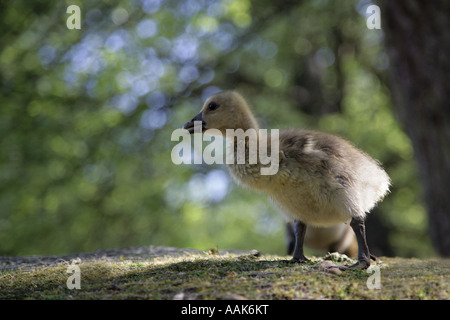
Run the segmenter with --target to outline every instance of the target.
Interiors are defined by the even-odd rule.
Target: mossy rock
[[[356,269],[338,273],[329,271],[339,265],[348,263],[350,259],[333,255],[327,255],[323,257],[310,257],[311,261],[305,264],[289,263],[290,257],[261,254],[257,251],[223,251],[215,249],[203,252],[198,250],[151,246],[123,249],[118,249],[64,256],[0,257],[0,299],[147,299],[156,300],[191,299],[248,299],[252,300],[331,299],[449,299],[450,259],[413,259],[380,257],[369,271]],[[80,289],[68,289],[68,279],[75,273],[68,273],[70,266],[78,266]]]

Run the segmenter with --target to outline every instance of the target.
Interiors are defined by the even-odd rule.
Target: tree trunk
[[[421,1],[401,0],[386,0],[381,3],[382,25],[385,37],[385,43],[390,62],[394,103],[397,114],[412,142],[419,169],[424,192],[424,197],[429,217],[429,228],[432,241],[438,253],[443,256],[450,256],[450,66],[450,0]]]

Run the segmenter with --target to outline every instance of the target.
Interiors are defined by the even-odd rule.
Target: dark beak
[[[194,132],[203,132],[206,130],[205,125],[205,123],[202,118],[202,112],[199,113],[199,114],[195,116],[192,120],[183,125],[183,127],[181,128],[188,130],[190,134],[193,134]],[[196,129],[195,122],[201,122],[201,131],[198,128],[197,130],[199,131],[194,131],[195,127]]]

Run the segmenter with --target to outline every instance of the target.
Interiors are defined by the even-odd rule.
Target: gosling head
[[[194,133],[194,121],[202,121],[202,133],[208,129],[218,129],[224,137],[227,129],[243,129],[244,131],[250,128],[258,129],[257,123],[252,114],[248,105],[243,97],[238,93],[234,91],[223,91],[212,96],[206,100],[199,114],[195,116],[192,120],[186,123],[183,128],[188,130],[191,134]]]

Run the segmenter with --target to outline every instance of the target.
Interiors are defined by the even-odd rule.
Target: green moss
[[[338,275],[327,273],[316,265],[324,258],[313,258],[309,264],[293,264],[287,262],[289,257],[267,255],[219,253],[184,253],[180,249],[180,254],[171,256],[143,257],[93,258],[84,259],[79,265],[81,278],[81,289],[68,290],[66,282],[71,273],[67,273],[68,262],[54,264],[46,266],[35,266],[0,271],[0,299],[172,299],[176,298],[193,299],[227,299],[231,296],[236,295],[250,299],[450,299],[449,284],[450,275],[449,260],[427,260],[392,258],[381,258],[382,262],[377,264],[380,268],[381,289],[367,289],[367,279],[372,274],[362,270],[348,270]]]

